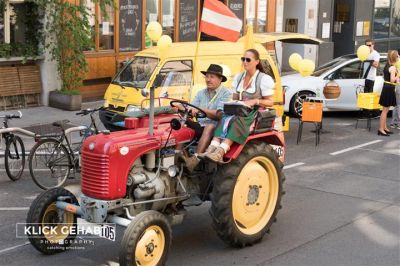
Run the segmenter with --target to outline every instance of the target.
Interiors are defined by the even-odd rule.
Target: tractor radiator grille
[[[106,197],[110,194],[109,185],[109,158],[107,155],[103,155],[95,154],[83,151],[82,155],[81,170],[81,184],[83,193],[88,196],[101,198]]]

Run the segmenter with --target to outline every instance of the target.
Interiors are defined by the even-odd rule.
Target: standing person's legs
[[[384,133],[386,129],[387,131],[387,125],[386,125],[388,110],[389,112],[389,107],[383,107],[380,118],[379,129],[380,132],[383,133]]]

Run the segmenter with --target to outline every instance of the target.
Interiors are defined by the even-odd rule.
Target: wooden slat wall
[[[12,96],[21,95],[22,93],[20,85],[20,83],[18,75],[18,71],[16,67],[0,67],[0,96],[4,97],[7,96]]]
[[[41,82],[40,69],[38,65],[32,65],[30,66],[20,66],[18,67],[18,71],[20,82],[21,89],[23,94],[40,94],[42,86],[41,87]]]

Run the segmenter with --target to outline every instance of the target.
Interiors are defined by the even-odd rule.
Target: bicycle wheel
[[[25,150],[24,145],[22,140],[19,136],[15,136],[15,135],[7,139],[6,143],[5,156],[5,166],[6,172],[9,178],[13,181],[19,180],[22,175],[24,169],[25,163]]]
[[[66,147],[56,139],[44,139],[35,144],[36,145],[32,148],[29,160],[29,168],[32,179],[39,187],[45,190],[52,188],[61,187],[65,182],[69,175],[72,165],[69,153]]]

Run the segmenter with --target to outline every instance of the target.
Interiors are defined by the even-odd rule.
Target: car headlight
[[[139,108],[141,107],[139,107],[135,105],[128,105],[126,109],[127,112],[133,112],[142,110]]]

